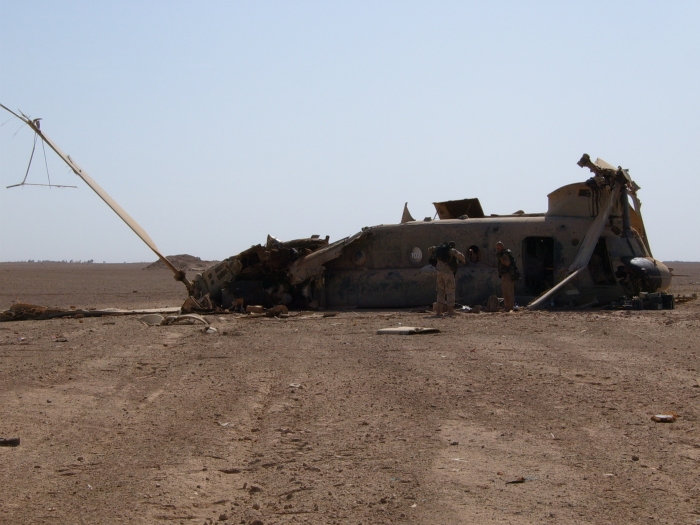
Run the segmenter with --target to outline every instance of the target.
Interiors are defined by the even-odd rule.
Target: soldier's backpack
[[[439,260],[447,264],[449,264],[452,258],[451,251],[451,247],[449,243],[443,243],[436,248],[435,253],[435,257]]]
[[[510,272],[512,281],[518,281],[522,278],[519,271],[515,265],[515,263],[513,263],[512,269]]]
[[[518,281],[522,278],[521,277],[520,273],[517,267],[515,259],[510,250],[508,250],[508,254],[510,258],[511,264],[509,268],[509,273],[512,281]]]

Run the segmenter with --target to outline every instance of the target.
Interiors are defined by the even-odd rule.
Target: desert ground
[[[18,447],[0,447],[0,523],[93,524],[97,523],[254,524],[632,524],[700,524],[700,301],[690,301],[668,311],[587,310],[465,314],[443,319],[409,311],[342,311],[331,317],[310,311],[284,319],[208,316],[217,333],[205,334],[199,326],[144,326],[136,316],[74,318],[0,323],[0,438],[21,437]],[[181,305],[185,290],[166,270],[144,270],[145,264],[1,263],[0,268],[0,310],[16,301],[63,308],[156,308]],[[700,293],[700,263],[669,263],[676,273],[672,293]],[[377,329],[401,325],[439,328],[441,333],[409,336],[377,335]],[[652,415],[677,413],[674,423],[657,423]]]

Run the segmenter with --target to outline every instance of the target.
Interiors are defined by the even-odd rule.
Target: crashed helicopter
[[[671,284],[671,272],[663,263],[653,258],[642,218],[637,186],[630,177],[628,170],[614,167],[600,159],[593,162],[585,153],[578,164],[594,173],[588,180],[564,186],[549,194],[548,212],[485,216],[478,198],[434,203],[439,219],[414,220],[405,206],[401,223],[363,228],[362,232],[330,244],[327,239],[312,238],[283,242],[269,236],[265,245],[257,245],[206,270],[193,280],[194,299],[213,305],[229,308],[248,303],[326,308],[375,307],[394,308],[428,305],[435,299],[435,269],[428,263],[427,248],[450,239],[468,258],[467,263],[455,272],[457,303],[473,305],[483,303],[500,288],[496,268],[495,244],[499,239],[512,249],[522,276],[515,288],[517,302],[532,306],[606,304],[625,296],[665,292]]]
[[[653,257],[642,217],[637,184],[630,178],[629,171],[584,154],[577,164],[593,173],[589,179],[563,186],[548,195],[548,210],[543,213],[522,213],[486,216],[477,198],[434,203],[438,219],[413,220],[406,205],[400,224],[370,226],[355,234],[332,243],[317,236],[285,242],[268,235],[266,245],[256,245],[205,270],[191,281],[161,253],[144,230],[92,179],[41,131],[38,121],[0,106],[27,124],[47,144],[125,221],[188,289],[183,311],[206,311],[242,308],[249,304],[311,308],[397,308],[429,305],[435,298],[435,268],[429,263],[428,248],[448,240],[455,242],[458,249],[469,256],[466,264],[456,271],[456,302],[469,305],[482,304],[500,288],[496,270],[495,242],[503,241],[512,251],[523,278],[515,284],[516,302],[535,308],[563,305],[604,305],[625,296],[630,298],[644,294],[659,294],[671,287],[671,270]],[[672,296],[667,296],[664,300],[664,307],[672,307]]]

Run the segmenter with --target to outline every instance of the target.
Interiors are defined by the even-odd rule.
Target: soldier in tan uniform
[[[454,315],[455,293],[456,288],[455,281],[455,273],[460,264],[465,264],[465,258],[463,254],[456,250],[454,242],[448,242],[440,245],[431,247],[428,249],[431,259],[435,260],[435,264],[437,271],[437,302],[436,313],[439,317],[444,313],[448,315]]]

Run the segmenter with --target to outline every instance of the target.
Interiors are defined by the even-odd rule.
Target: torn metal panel
[[[473,198],[471,199],[466,199],[433,203],[440,219],[443,220],[447,219],[470,218],[484,218],[484,213],[478,198]]]
[[[323,248],[303,257],[296,261],[290,267],[287,272],[289,276],[291,284],[296,285],[321,275],[324,264],[338,257],[346,247],[365,236],[370,230],[365,229],[354,235],[340,240]]]
[[[379,329],[377,332],[378,335],[410,335],[423,334],[438,333],[441,331],[436,328],[414,327],[393,327],[389,328]]]

